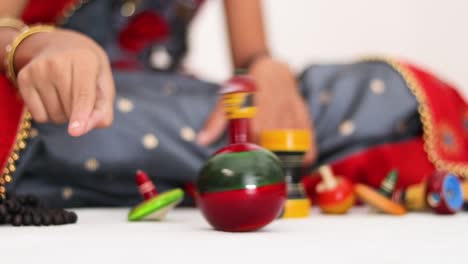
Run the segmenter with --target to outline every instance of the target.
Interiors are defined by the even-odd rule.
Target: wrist
[[[13,17],[6,17],[0,16],[0,27],[1,31],[0,36],[1,36],[0,43],[0,57],[2,61],[6,58],[7,52],[6,48],[7,48],[9,44],[13,41],[20,31],[26,27],[26,24],[21,20],[17,18]],[[5,63],[0,63],[0,70],[6,71]]]
[[[7,51],[6,47],[12,43],[19,33],[19,31],[12,28],[2,28],[0,32],[1,37],[0,44],[0,57],[2,62],[6,61],[7,55]],[[0,63],[0,70],[2,73],[7,71],[5,63]]]
[[[238,65],[235,70],[237,74],[248,72],[251,67],[259,60],[265,58],[270,58],[270,54],[267,50],[263,50],[256,53],[255,53],[243,60],[243,62]]]
[[[26,65],[38,54],[46,47],[49,41],[50,37],[46,35],[51,32],[41,32],[36,34],[32,35],[23,41],[17,48],[14,58],[14,67],[17,74],[25,65]]]
[[[35,25],[37,26],[27,27],[23,30],[15,37],[13,41],[7,48],[7,53],[5,62],[7,67],[7,75],[12,82],[16,85],[16,78],[18,73],[16,63],[17,56],[17,52],[21,47],[25,50],[22,44],[28,39],[40,34],[47,32],[51,32],[55,29],[53,26],[43,25]],[[27,50],[31,52],[28,54],[34,54],[35,49]],[[28,56],[29,61],[33,56]],[[41,46],[39,45],[35,45],[34,47]]]

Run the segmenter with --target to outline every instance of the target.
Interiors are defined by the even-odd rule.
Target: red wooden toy
[[[464,204],[464,210],[468,210],[468,181],[466,180],[465,179],[462,183],[462,189]]]
[[[416,185],[410,186],[400,192],[401,193],[396,194],[396,199],[402,201],[408,210],[418,211],[425,210],[429,208],[433,210],[435,213],[442,214],[453,214],[462,209],[463,203],[463,193],[460,181],[454,174],[438,171],[429,176],[423,183]]]
[[[322,178],[322,182],[317,185],[316,192],[317,190],[318,205],[321,209],[323,213],[332,214],[344,214],[353,206],[355,201],[354,188],[350,181],[342,177],[338,177],[334,176],[329,166],[323,166],[319,169]]]
[[[237,76],[228,81],[221,91],[229,124],[229,134],[230,144],[216,152],[204,165],[200,171],[196,184],[198,194],[196,197],[197,203],[205,219],[217,230],[234,232],[251,231],[262,228],[277,218],[283,208],[286,197],[286,186],[280,160],[271,152],[256,145],[249,143],[249,120],[255,115],[255,108],[252,104],[252,97],[255,90],[255,84],[252,79],[245,76]]]

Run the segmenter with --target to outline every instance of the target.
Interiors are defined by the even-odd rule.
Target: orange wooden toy
[[[403,215],[406,213],[406,209],[401,205],[397,203],[392,200],[392,196],[394,191],[398,176],[397,171],[391,171],[382,182],[380,187],[377,191],[367,185],[361,184],[356,184],[355,191],[359,199],[368,204],[380,212],[395,215]]]

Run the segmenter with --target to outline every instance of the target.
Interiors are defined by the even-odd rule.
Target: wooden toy
[[[356,184],[355,189],[356,195],[364,202],[368,204],[380,212],[395,215],[402,215],[406,213],[405,208],[391,199],[392,197],[398,176],[397,171],[391,171],[382,182],[380,187],[377,191],[367,185],[361,184]]]
[[[465,209],[463,210],[468,210],[468,181],[466,180],[465,179],[462,183],[462,189],[464,204],[463,208]]]
[[[286,197],[286,186],[280,160],[271,152],[257,145],[249,143],[249,120],[255,115],[255,109],[252,105],[252,97],[255,90],[255,83],[248,76],[237,76],[228,81],[221,91],[227,117],[229,121],[229,134],[230,144],[216,152],[204,165],[201,169],[196,184],[197,192],[196,201],[205,219],[217,230],[235,232],[252,231],[262,228],[274,220],[280,213],[284,205]]]
[[[184,192],[179,188],[158,194],[158,193],[154,184],[145,172],[139,170],[136,174],[136,181],[138,185],[138,189],[144,200],[142,203],[135,207],[128,213],[128,221],[154,220],[159,221],[164,220],[168,212],[178,205],[183,200]]]
[[[345,178],[341,177],[334,176],[329,166],[322,166],[319,170],[322,178],[322,182],[317,185],[316,192],[317,190],[318,205],[323,213],[332,214],[344,214],[353,206],[355,201],[354,188],[351,182]]]
[[[435,213],[442,214],[454,214],[462,208],[463,204],[463,193],[461,184],[458,178],[454,174],[438,171],[429,176],[423,183],[411,186],[408,187],[396,195],[396,199],[402,201],[406,208],[413,211],[420,211],[428,209],[432,209]]]
[[[263,131],[260,138],[261,146],[271,151],[276,154],[282,162],[287,186],[287,198],[284,209],[281,215],[282,218],[301,218],[310,216],[311,206],[311,202],[306,195],[301,182],[301,173],[304,155],[310,148],[311,144],[310,131],[306,130],[270,130],[268,131]]]

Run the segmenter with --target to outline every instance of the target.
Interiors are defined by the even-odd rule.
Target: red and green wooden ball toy
[[[322,181],[317,185],[316,189],[317,195],[318,205],[323,213],[330,214],[343,214],[347,213],[350,208],[354,205],[355,200],[354,189],[353,185],[350,181],[343,177],[339,177],[334,175],[329,166],[323,166],[319,169],[322,179]]]
[[[164,219],[168,213],[182,201],[184,196],[184,192],[178,188],[158,194],[158,193],[154,184],[145,172],[141,171],[137,171],[136,176],[136,181],[138,185],[139,191],[142,196],[144,201],[135,207],[128,213],[128,221],[156,220],[159,221]]]
[[[220,231],[238,232],[253,231],[261,228],[269,224],[281,213],[286,197],[286,187],[280,161],[273,153],[254,144],[249,143],[249,119],[255,115],[255,109],[251,104],[255,86],[253,80],[245,76],[237,76],[228,81],[221,91],[227,116],[229,120],[229,132],[230,144],[216,152],[212,157],[208,159],[201,169],[196,183],[197,193],[196,197],[197,203],[203,215],[212,227]]]

